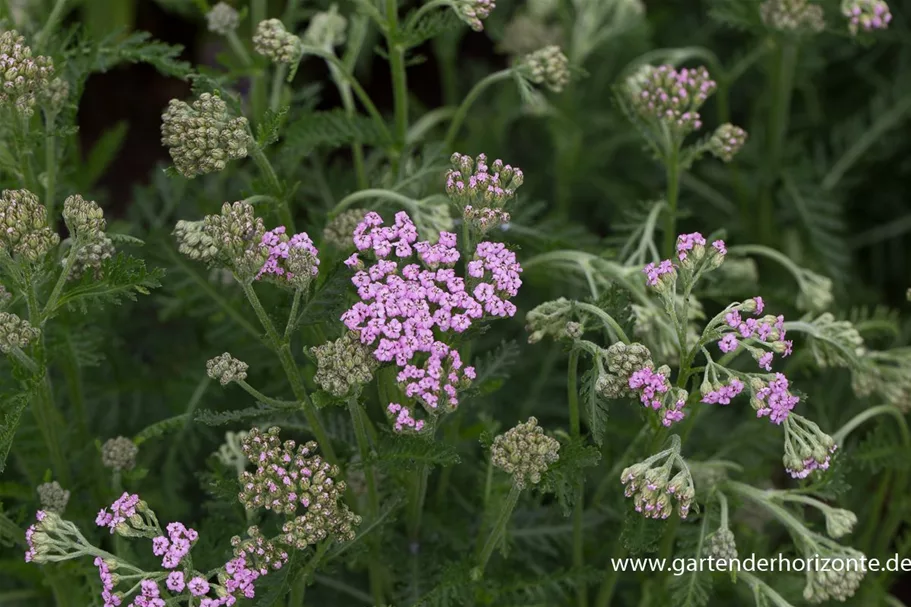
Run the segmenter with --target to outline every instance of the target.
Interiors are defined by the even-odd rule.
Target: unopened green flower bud
[[[67,81],[58,77],[49,81],[46,87],[41,92],[40,99],[42,104],[50,114],[58,114],[63,108],[69,96],[70,88]]]
[[[337,397],[342,398],[356,392],[362,386],[370,381],[379,365],[370,348],[361,343],[356,334],[349,332],[338,339],[310,349],[317,361],[317,372],[313,380],[320,388]]]
[[[833,283],[831,279],[827,277],[805,269],[801,273],[800,290],[796,302],[797,307],[803,310],[819,312],[828,309],[834,301],[833,288]]]
[[[718,127],[712,136],[709,143],[709,151],[715,156],[725,162],[730,162],[743,146],[747,138],[747,133],[741,128],[727,123]]]
[[[135,467],[136,459],[138,452],[138,448],[132,440],[122,436],[107,440],[102,447],[102,462],[105,467],[117,471],[130,470]]]
[[[0,106],[7,106],[13,108],[23,116],[32,116],[37,97],[42,95],[54,73],[54,67],[51,58],[44,56],[33,57],[31,48],[25,44],[24,38],[14,29],[0,33]]]
[[[735,535],[727,527],[719,529],[711,534],[706,538],[707,542],[706,550],[708,555],[713,557],[718,560],[730,561],[736,559],[738,555],[736,545]]]
[[[828,508],[824,510],[826,524],[827,534],[831,537],[836,539],[851,533],[858,520],[855,514],[849,510],[837,508]]]
[[[332,4],[328,11],[322,11],[315,14],[312,18],[303,36],[303,41],[306,45],[324,49],[330,51],[335,47],[344,45],[346,38],[347,19],[338,13],[337,4]]]
[[[787,32],[797,32],[818,33],[825,29],[824,13],[822,7],[805,0],[766,0],[759,7],[761,17],[766,26],[772,29]]]
[[[168,148],[176,169],[184,176],[190,178],[224,169],[229,160],[246,158],[251,141],[246,118],[231,116],[225,102],[217,96],[205,92],[191,105],[173,98],[162,117],[162,144]]]
[[[234,381],[245,380],[247,376],[246,371],[249,368],[247,364],[231,356],[226,352],[221,355],[207,361],[207,373],[210,378],[219,381],[223,387]]]
[[[78,194],[67,197],[64,202],[63,217],[72,237],[76,239],[89,240],[94,238],[107,228],[102,209],[93,201],[88,201]]]
[[[530,417],[528,421],[520,424],[495,438],[491,450],[491,462],[495,465],[513,476],[513,483],[519,489],[524,489],[529,483],[537,484],[548,467],[559,459],[558,453],[560,445],[557,440],[544,434],[543,428],[538,426],[536,418]]]
[[[328,244],[342,251],[353,251],[355,248],[353,241],[353,234],[358,225],[363,219],[366,213],[363,209],[349,209],[341,213],[332,219],[325,227],[323,233],[323,243]]]
[[[570,81],[569,61],[558,46],[552,45],[529,54],[521,61],[521,68],[531,82],[547,86],[552,92],[560,93]]]
[[[64,490],[57,481],[47,483],[43,483],[37,487],[37,492],[39,497],[39,501],[43,510],[60,514],[64,512],[70,496],[70,491]]]
[[[178,251],[182,254],[193,260],[208,262],[215,258],[218,253],[218,248],[211,237],[205,233],[203,221],[193,221],[179,220],[172,233],[178,243]]]
[[[239,22],[239,15],[237,10],[224,2],[218,2],[206,15],[207,24],[208,30],[214,33],[226,36],[234,32],[238,28]]]
[[[26,190],[4,190],[0,198],[0,245],[4,246],[11,256],[20,257],[30,262],[35,262],[44,258],[47,253],[59,243],[59,236],[47,226],[47,211],[35,195]]]
[[[269,19],[259,23],[253,38],[253,44],[256,52],[267,57],[274,62],[278,63],[291,64],[299,60],[302,52],[302,46],[300,38],[288,32],[279,19]]]
[[[204,234],[211,239],[212,245],[218,249],[218,260],[232,270],[242,280],[251,280],[262,268],[268,257],[268,250],[261,244],[265,229],[261,218],[256,217],[252,205],[242,201],[231,204],[226,202],[222,207],[220,214],[209,215],[204,218]]]
[[[32,326],[28,321],[17,316],[17,315],[5,312],[0,312],[0,351],[7,354],[15,348],[21,349],[27,347],[29,343],[39,338],[40,334],[40,329]]]
[[[836,601],[843,602],[854,595],[861,583],[866,572],[863,566],[864,554],[851,548],[840,546],[821,546],[818,554],[806,554],[811,558],[819,557],[820,561],[828,563],[826,567],[818,567],[823,571],[817,571],[817,567],[808,567],[806,573],[807,579],[803,595],[805,599],[812,603],[822,603],[828,601]]]

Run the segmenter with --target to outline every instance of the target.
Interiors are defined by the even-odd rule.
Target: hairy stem
[[[570,435],[577,440],[581,438],[581,427],[578,382],[579,350],[574,348],[569,354],[567,392],[569,405]],[[574,489],[573,522],[573,564],[575,568],[580,569],[584,567],[584,540],[583,533],[584,501],[584,481],[580,479]],[[586,607],[588,603],[587,592],[587,585],[580,583],[577,589],[577,604],[581,607]]]
[[[676,146],[666,162],[666,196],[668,208],[665,223],[664,245],[663,250],[664,258],[672,258],[676,240],[676,227],[679,190],[679,154]]]
[[[522,490],[513,485],[504,503],[501,508],[500,514],[494,527],[489,534],[478,559],[477,576],[481,576],[494,550],[499,543],[504,533]]]
[[[48,37],[56,28],[63,15],[64,10],[68,0],[56,0],[52,10],[44,25],[36,37],[36,46],[43,49],[44,45],[47,41]]]
[[[267,98],[266,82],[267,70],[261,69],[256,71],[252,79],[251,92],[251,105],[253,113],[253,122],[258,125],[265,113]],[[251,26],[254,32],[259,23],[266,20],[267,16],[267,0],[251,0],[250,7],[250,18]]]
[[[280,201],[278,212],[281,220],[290,232],[294,232],[294,222],[288,200],[283,194],[283,188],[273,167],[263,150],[255,141],[252,140],[249,148],[251,156],[265,178],[273,196]]]
[[[57,162],[56,153],[56,137],[53,131],[56,114],[52,113],[45,113],[45,195],[44,203],[47,210],[48,219],[53,230],[56,222],[55,213],[56,179]]]
[[[286,64],[280,64],[275,69],[273,73],[270,97],[269,108],[272,112],[277,112],[280,106],[284,81],[287,75],[288,67]]]

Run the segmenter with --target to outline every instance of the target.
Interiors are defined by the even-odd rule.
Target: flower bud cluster
[[[787,472],[794,478],[804,479],[815,470],[827,470],[830,464],[830,455],[836,451],[837,446],[833,438],[821,431],[817,424],[797,414],[791,414],[785,421],[785,453],[783,457],[783,462]]]
[[[172,234],[178,245],[178,251],[182,254],[193,260],[209,262],[218,255],[219,250],[214,241],[205,231],[204,221],[193,221],[179,220]]]
[[[267,277],[281,284],[287,284],[298,290],[306,290],[317,275],[320,262],[317,250],[308,234],[304,231],[288,238],[285,226],[280,226],[262,234],[261,246],[269,255],[256,276],[257,280]]]
[[[101,451],[102,457],[102,462],[105,467],[117,471],[130,470],[135,467],[136,459],[138,452],[138,447],[131,439],[121,436],[109,439],[103,444]]]
[[[15,348],[21,349],[27,347],[29,343],[39,338],[40,334],[40,330],[34,327],[26,320],[21,318],[14,314],[5,312],[0,312],[0,351],[7,355]]]
[[[302,44],[300,38],[286,30],[282,22],[278,19],[269,19],[258,23],[253,39],[253,43],[255,51],[276,63],[291,64],[299,60],[302,53]]]
[[[677,509],[681,518],[686,518],[692,505],[695,495],[695,489],[688,469],[679,455],[679,450],[671,448],[623,470],[621,480],[625,487],[625,496],[633,498],[635,510],[648,518],[663,519],[671,515],[672,500],[676,500]],[[670,477],[675,464],[681,469],[672,477]],[[662,460],[661,465],[655,465]]]
[[[206,365],[208,375],[211,379],[216,380],[224,387],[234,381],[242,381],[246,379],[247,375],[248,364],[233,357],[227,352],[222,354],[209,360]]]
[[[278,570],[287,562],[289,555],[274,542],[264,537],[257,526],[250,526],[247,531],[248,539],[243,539],[239,536],[232,537],[231,544],[234,550],[234,556],[245,560],[245,564],[249,564],[253,570],[258,570],[264,576],[269,569]]]
[[[514,485],[519,489],[525,489],[529,483],[536,484],[540,482],[542,474],[559,459],[558,453],[560,445],[557,440],[544,434],[544,429],[537,425],[536,417],[531,417],[525,422],[517,425],[503,434],[496,437],[491,447],[491,463],[512,476]]]
[[[205,92],[190,105],[183,101],[172,99],[162,117],[162,144],[168,148],[176,169],[187,178],[223,170],[229,160],[244,158],[248,153],[248,146],[252,144],[246,117],[232,117],[225,102],[217,96]]]
[[[479,154],[476,160],[467,155],[456,153],[449,159],[453,168],[446,173],[446,190],[451,200],[463,209],[463,219],[478,228],[482,234],[492,228],[509,222],[511,216],[502,209],[515,195],[517,188],[521,186],[524,180],[522,171],[497,159],[488,167],[486,154]]]
[[[224,203],[220,214],[208,215],[204,218],[203,231],[218,251],[217,260],[230,269],[242,280],[252,280],[262,268],[269,256],[268,250],[261,245],[266,231],[261,218],[256,217],[252,205],[242,201],[232,203]]]
[[[791,412],[800,399],[789,391],[789,380],[782,373],[776,373],[774,378],[767,382],[754,376],[750,381],[751,395],[751,406],[755,409],[758,418],[768,416],[771,422],[779,425],[788,418]]]
[[[80,195],[68,196],[64,202],[63,217],[73,240],[72,246],[76,247],[76,255],[70,273],[70,279],[80,278],[87,270],[91,270],[96,279],[100,279],[102,263],[113,256],[115,249],[112,241],[105,233],[106,224],[102,209],[93,201],[87,201]]]
[[[306,45],[324,49],[330,51],[335,47],[343,45],[346,40],[347,19],[338,13],[337,4],[332,4],[328,11],[317,12],[312,18],[303,36],[303,41]]]
[[[689,395],[687,391],[679,388],[672,388],[669,380],[670,368],[665,365],[653,371],[650,360],[646,366],[633,372],[630,376],[627,384],[630,390],[638,395],[643,405],[659,412],[663,426],[668,427],[684,418],[683,410],[685,406]]]
[[[370,382],[379,364],[369,348],[360,342],[357,334],[349,331],[340,338],[312,348],[311,351],[317,361],[317,370],[314,381],[320,388],[337,397],[342,398],[357,393],[362,386]]]
[[[526,316],[526,330],[529,334],[528,343],[536,343],[548,336],[555,340],[568,339],[576,339],[582,336],[584,330],[581,324],[572,320],[573,303],[562,297],[556,300],[545,302],[530,310]]]
[[[69,96],[70,90],[69,83],[63,79],[58,77],[49,81],[47,85],[41,92],[39,97],[42,105],[48,112],[56,115],[62,110]]]
[[[701,128],[702,124],[701,117],[698,111],[707,99],[716,89],[716,83],[710,77],[705,67],[676,69],[669,64],[656,67],[648,66],[627,81],[627,90],[634,109],[646,120],[655,120],[665,125],[681,137]]]
[[[496,6],[495,0],[453,0],[450,4],[457,16],[464,22],[469,25],[473,31],[480,32],[484,30],[482,21],[487,18]]]
[[[866,571],[863,565],[865,558],[863,553],[852,548],[841,546],[831,541],[821,541],[808,547],[805,556],[827,563],[827,567],[808,567],[806,584],[803,593],[803,598],[812,603],[821,603],[829,601],[843,602],[854,595],[864,578]]]
[[[887,28],[892,19],[891,13],[888,4],[883,0],[843,0],[841,9],[842,13],[848,20],[849,31],[856,36],[859,31],[870,32]]]
[[[237,30],[240,21],[238,11],[224,2],[219,2],[206,14],[207,26],[209,31],[220,35],[227,36]]]
[[[709,151],[716,157],[720,159],[725,163],[730,162],[743,146],[745,144],[747,137],[746,131],[739,127],[729,123],[725,123],[717,128],[713,134],[709,142]]]
[[[324,229],[322,237],[323,244],[328,244],[342,251],[350,251],[354,250],[352,239],[352,235],[364,218],[367,212],[362,209],[348,209],[330,220]]]
[[[761,19],[768,28],[786,32],[805,31],[812,33],[818,33],[825,29],[824,11],[822,7],[807,0],[765,0],[759,7]]]
[[[143,519],[140,515],[140,499],[138,495],[125,492],[111,504],[109,513],[107,507],[100,510],[95,520],[96,525],[100,527],[107,527],[112,535],[116,531],[119,535],[131,535],[131,528],[142,532],[145,526]]]
[[[54,73],[53,62],[50,57],[42,56],[33,57],[31,48],[25,44],[25,39],[14,30],[0,32],[0,105],[11,106],[23,116],[31,116],[37,97],[43,93]]]
[[[847,320],[836,320],[833,314],[826,312],[811,322],[821,333],[822,339],[813,339],[809,341],[810,350],[816,362],[821,368],[842,367],[849,367],[853,365],[853,361],[864,356],[866,351],[863,338],[854,324]]]
[[[828,507],[823,510],[825,518],[827,534],[833,538],[839,538],[851,533],[858,521],[857,516],[851,511],[845,509]]]
[[[0,196],[0,242],[10,255],[20,257],[30,262],[42,260],[48,252],[59,243],[59,236],[48,227],[47,210],[39,201],[37,197],[27,190],[4,190]]]
[[[735,537],[728,527],[721,527],[706,538],[706,552],[708,556],[713,557],[717,560],[729,561],[737,559],[738,554]]]
[[[555,93],[561,92],[570,81],[571,77],[568,59],[558,46],[551,45],[530,53],[523,58],[519,67],[529,80],[535,84],[544,85]]]
[[[31,562],[42,563],[47,562],[53,540],[50,536],[56,528],[59,521],[59,515],[54,512],[49,511],[39,510],[36,514],[37,523],[30,525],[26,531],[25,537],[28,548],[25,554],[25,562]]]
[[[37,487],[37,491],[42,509],[46,511],[61,514],[65,511],[70,495],[70,491],[64,489],[56,480],[52,482],[44,483]]]
[[[611,345],[605,352],[604,358],[610,372],[601,373],[597,379],[595,389],[602,396],[609,399],[615,399],[634,396],[634,392],[629,385],[630,379],[633,374],[641,369],[654,367],[651,354],[648,348],[640,343],[625,344],[621,341]]]
[[[244,439],[242,448],[247,459],[258,467],[254,473],[244,472],[241,479],[242,489],[238,498],[249,509],[263,508],[290,515],[304,509],[304,513],[284,523],[282,541],[298,549],[303,549],[330,536],[346,541],[354,538],[354,528],[360,524],[360,517],[353,514],[341,500],[346,486],[343,481],[334,481],[340,471],[315,453],[317,446],[314,441],[299,446],[293,441],[280,442],[278,426],[264,432],[254,427]]]
[[[796,306],[802,310],[809,311],[823,311],[829,308],[834,301],[833,288],[833,283],[831,279],[827,277],[806,269],[803,269],[800,273],[799,287],[800,289],[796,302]]]
[[[860,368],[854,371],[852,378],[852,388],[858,396],[869,396],[873,394],[877,394],[890,404],[906,413],[911,407],[911,348],[905,347],[882,351],[867,351],[860,360]]]

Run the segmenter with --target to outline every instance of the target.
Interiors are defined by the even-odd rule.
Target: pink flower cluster
[[[690,258],[691,254],[697,262],[703,258],[706,241],[702,234],[698,233],[682,234],[677,236],[676,255],[682,267],[687,268],[687,260],[694,261]],[[658,286],[662,276],[674,274],[678,267],[672,260],[666,259],[657,263],[649,263],[642,270],[646,277],[647,286]],[[724,241],[719,239],[711,243],[715,254],[722,259],[727,251]],[[721,262],[716,256],[716,261]]]
[[[704,247],[706,244],[706,240],[699,232],[694,233],[679,235],[677,241],[676,246],[677,256],[680,261],[685,261],[688,257],[688,252],[693,250],[697,246]],[[726,255],[727,251],[724,241],[719,239],[712,243],[713,248],[721,255]]]
[[[661,277],[661,276],[675,272],[675,267],[670,260],[662,260],[659,264],[651,263],[647,264],[643,269],[643,273],[645,273],[647,278],[647,284],[650,286],[657,286]]]
[[[630,389],[639,393],[641,402],[646,406],[658,411],[664,406],[665,395],[671,388],[670,384],[665,376],[649,367],[644,367],[631,374],[628,383]],[[662,416],[662,424],[668,426],[683,419],[684,415],[682,410],[685,405],[685,401],[678,398],[665,407]]]
[[[843,4],[842,11],[849,21],[849,29],[854,36],[860,30],[867,32],[887,28],[892,19],[891,13],[888,4],[883,0],[854,0]]]
[[[734,351],[739,345],[738,336],[743,339],[756,339],[765,344],[772,342],[782,342],[784,346],[783,356],[787,358],[792,352],[793,344],[792,340],[785,340],[784,317],[780,315],[774,318],[774,323],[769,316],[768,320],[751,318],[743,319],[739,310],[734,309],[725,315],[725,323],[733,332],[726,333],[718,342],[719,348],[726,353]],[[774,357],[772,351],[754,354],[760,367],[767,371],[771,371],[771,367]],[[764,308],[764,303],[761,297],[757,297],[752,300],[755,315],[760,315]]]
[[[26,531],[25,536],[28,548],[25,554],[25,562],[32,562],[35,558],[37,556],[35,547],[33,541],[33,537],[37,529],[36,524],[30,525]],[[46,512],[42,510],[36,511],[36,518],[39,523],[46,517]]]
[[[462,203],[473,203],[482,202],[500,207],[515,195],[516,190],[525,180],[520,168],[505,164],[499,159],[495,160],[491,171],[485,154],[479,154],[475,163],[470,156],[455,153],[450,160],[454,168],[446,173],[446,191],[451,198]]]
[[[814,470],[827,470],[830,464],[831,458],[827,455],[822,463],[817,462],[817,460],[811,457],[803,461],[803,470],[796,470],[789,468],[785,468],[792,478],[799,479],[803,479],[810,475]],[[830,450],[830,453],[834,453],[837,449],[837,445],[833,445]]]
[[[122,600],[120,596],[112,592],[114,587],[113,579],[108,566],[102,558],[96,557],[93,564],[98,568],[100,580],[102,584],[102,598],[104,602],[104,607],[117,607],[121,604]]]
[[[350,267],[358,269],[352,279],[360,299],[340,317],[348,329],[357,333],[363,344],[374,345],[374,357],[381,362],[395,362],[401,369],[398,378],[408,397],[419,399],[430,412],[442,407],[455,408],[458,404],[457,389],[468,384],[475,375],[474,368],[464,366],[458,352],[437,338],[435,331],[462,333],[485,314],[501,317],[513,316],[517,308],[507,299],[516,295],[521,284],[521,269],[513,253],[500,243],[482,242],[477,246],[474,259],[467,264],[471,286],[451,268],[460,258],[455,234],[442,232],[438,243],[417,242],[417,230],[406,212],[396,213],[394,226],[383,226],[383,220],[376,212],[367,214],[354,232],[354,243],[359,251],[371,250],[379,259],[366,270],[357,253],[344,262]],[[386,412],[394,418],[396,430],[423,428],[407,406],[396,404]],[[386,258],[393,255],[401,260],[416,255],[422,264],[410,263],[400,268],[399,262]]]
[[[160,590],[158,584],[153,580],[144,580],[140,582],[141,594],[137,595],[128,607],[166,607],[166,601],[160,597]]]
[[[756,397],[765,405],[757,410],[757,417],[768,416],[773,423],[779,424],[786,419],[791,411],[799,401],[799,397],[792,395],[789,391],[789,381],[782,373],[776,373],[775,379],[771,380],[767,385],[756,392]]]
[[[98,514],[95,521],[97,526],[104,527],[108,527],[113,534],[117,526],[136,514],[136,508],[140,500],[138,495],[124,492],[110,507],[111,511],[110,513],[105,509],[101,509]]]
[[[198,534],[194,529],[189,529],[179,522],[173,522],[167,525],[168,537],[160,536],[153,539],[153,553],[157,556],[163,556],[162,566],[167,569],[173,569],[177,567],[182,559],[190,552],[193,543],[198,539]]]
[[[308,234],[304,232],[296,234],[289,239],[285,235],[286,229],[283,225],[263,234],[261,242],[262,247],[268,251],[268,258],[256,276],[257,280],[266,274],[290,280],[295,276],[286,266],[290,253],[292,249],[303,249],[313,257],[313,264],[310,271],[313,276],[317,276],[319,267],[318,251]]]
[[[725,405],[730,404],[731,400],[742,392],[744,385],[738,378],[734,377],[726,384],[715,390],[711,391],[704,395],[701,402],[711,404],[718,404]]]
[[[684,134],[701,128],[701,117],[697,110],[715,90],[716,84],[710,77],[708,72],[703,66],[693,69],[683,68],[679,71],[670,65],[662,65],[648,72],[637,95],[633,100],[639,112],[646,117],[653,117],[681,130]]]

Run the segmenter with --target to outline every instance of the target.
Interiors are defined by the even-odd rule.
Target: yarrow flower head
[[[268,257],[256,276],[257,280],[268,277],[282,284],[288,284],[297,289],[306,290],[318,272],[320,261],[318,257],[318,251],[307,233],[303,232],[287,237],[285,226],[280,226],[263,234],[261,244],[268,254]]]
[[[481,233],[510,221],[510,214],[503,210],[506,205],[515,195],[517,189],[522,185],[524,178],[522,171],[497,159],[488,167],[486,154],[479,154],[476,160],[467,155],[456,153],[449,159],[453,168],[446,173],[446,191],[452,201],[462,208],[464,220],[477,227]]]
[[[172,522],[166,527],[167,535],[155,536],[152,541],[154,555],[162,557],[162,566],[166,569],[176,569],[189,553],[198,538],[198,533],[179,522]]]
[[[109,439],[103,444],[101,452],[102,456],[102,462],[105,467],[117,471],[130,470],[135,467],[136,459],[138,452],[138,448],[132,440],[122,436]]]
[[[216,95],[204,93],[190,105],[183,101],[172,98],[162,118],[162,144],[168,148],[176,170],[188,178],[223,170],[229,161],[246,157],[251,140],[246,118],[231,116],[226,103]]]
[[[340,471],[316,454],[317,445],[312,441],[299,446],[293,441],[280,442],[278,426],[264,432],[254,427],[243,440],[244,455],[257,467],[255,473],[243,472],[239,500],[249,509],[264,508],[278,513],[293,514],[303,509],[305,513],[283,524],[282,542],[301,550],[331,536],[343,541],[352,540],[361,519],[352,513],[341,500],[346,487],[344,481],[335,481]]]
[[[61,515],[65,510],[70,497],[70,491],[66,490],[56,481],[44,483],[37,487],[37,491],[42,509],[49,512],[54,512]]]
[[[206,15],[207,24],[208,30],[214,33],[226,36],[236,31],[239,25],[239,15],[237,10],[224,2],[217,2]]]
[[[233,357],[227,352],[222,354],[209,360],[206,365],[207,374],[211,379],[219,381],[222,386],[226,386],[232,382],[245,380],[247,376],[246,372],[248,368],[248,364]]]
[[[849,31],[856,36],[859,31],[870,32],[887,28],[892,19],[891,13],[888,4],[883,0],[843,0],[841,8],[842,13],[848,20]]]
[[[325,227],[322,236],[322,241],[321,246],[328,244],[337,249],[343,251],[354,251],[354,246],[352,240],[352,236],[355,230],[364,219],[366,212],[362,209],[349,209],[332,218]]]
[[[751,404],[759,417],[768,416],[772,423],[780,424],[788,418],[790,413],[799,401],[799,397],[790,393],[788,380],[782,373],[776,373],[774,379],[767,382],[755,377],[751,382],[752,397]]]
[[[116,532],[122,535],[131,535],[130,528],[142,529],[142,519],[139,515],[140,505],[140,499],[138,495],[125,492],[110,505],[110,513],[107,508],[103,508],[98,514],[95,521],[97,526],[108,528],[112,534]]]
[[[59,237],[48,225],[46,208],[41,204],[36,196],[27,190],[4,190],[0,196],[0,246],[4,247],[9,255],[23,259],[29,262],[36,262],[43,259],[48,252],[59,243]]]
[[[561,445],[557,440],[544,434],[544,429],[537,425],[536,417],[531,417],[525,422],[517,425],[503,434],[496,437],[491,447],[491,463],[513,476],[513,485],[522,490],[529,484],[536,484],[540,482],[542,474],[559,459],[558,451]]]
[[[810,33],[817,33],[825,30],[824,8],[807,0],[766,0],[759,6],[760,16],[766,26],[772,29],[788,32],[797,32],[804,31]]]
[[[702,127],[702,121],[698,110],[716,89],[716,84],[710,77],[705,67],[676,69],[669,64],[656,67],[648,66],[627,81],[627,90],[633,107],[645,120],[655,120],[666,125],[682,137]]]
[[[636,392],[630,385],[631,377],[642,369],[650,369],[654,367],[651,353],[647,347],[640,343],[626,344],[622,342],[615,342],[604,353],[603,360],[607,363],[609,371],[599,373],[595,386],[596,392],[605,398],[616,399],[635,396]]]
[[[305,44],[330,51],[335,47],[343,45],[346,39],[347,19],[339,13],[336,4],[332,4],[328,11],[317,12],[312,18],[303,36],[303,40]]]
[[[458,351],[440,339],[448,332],[462,333],[484,315],[507,317],[515,315],[516,307],[508,300],[519,292],[521,268],[512,252],[501,243],[482,242],[477,245],[474,257],[467,265],[468,279],[457,276],[453,267],[460,259],[455,233],[441,232],[439,242],[418,241],[417,229],[405,211],[396,214],[394,226],[385,226],[377,213],[369,212],[352,237],[358,251],[372,253],[378,260],[367,269],[357,253],[344,262],[357,270],[352,280],[361,299],[340,317],[347,327],[358,335],[361,343],[372,347],[374,357],[381,362],[395,362],[401,370],[397,378],[407,397],[418,399],[430,415],[453,410],[458,404],[457,390],[467,386],[475,375],[474,367],[464,366]],[[414,418],[412,409],[406,404],[390,403],[386,414],[393,418],[396,430],[423,430],[424,422]],[[406,260],[416,257],[420,263],[407,263],[402,267],[390,257]]]
[[[731,161],[740,150],[746,142],[747,136],[746,131],[739,127],[729,123],[725,123],[717,128],[713,134],[709,142],[709,151],[716,157],[726,163]]]
[[[379,364],[369,347],[361,343],[356,332],[346,332],[341,338],[310,349],[317,361],[317,370],[314,381],[320,388],[337,397],[342,398],[357,392],[364,385],[370,382]]]
[[[495,0],[452,0],[450,5],[458,17],[476,32],[481,32],[484,28],[482,21],[486,19],[495,8],[496,6]]]
[[[647,518],[664,519],[670,516],[672,508],[672,500],[676,500],[677,509],[681,518],[686,518],[695,497],[695,489],[689,469],[679,454],[679,438],[673,435],[674,445],[670,448],[646,459],[623,470],[621,474],[621,481],[625,487],[625,496],[633,498],[635,510]],[[671,477],[675,467],[680,470]]]
[[[212,238],[205,231],[204,221],[193,221],[179,220],[172,234],[177,242],[179,252],[191,259],[208,263],[217,257],[219,250]]]
[[[628,383],[629,389],[638,395],[643,405],[659,412],[663,426],[668,426],[682,420],[684,416],[683,410],[689,395],[684,389],[672,388],[668,379],[670,372],[670,367],[662,366],[656,372],[652,369],[649,361],[648,365],[635,371],[629,376]]]
[[[816,542],[807,542],[804,552],[805,557],[828,563],[828,567],[808,567],[806,573],[806,583],[803,593],[803,598],[812,603],[820,603],[835,601],[843,602],[852,597],[860,586],[866,572],[864,565],[866,558],[862,552],[849,547],[842,546],[820,536]]]
[[[60,526],[61,520],[58,514],[52,511],[38,510],[36,514],[36,523],[29,526],[25,533],[25,537],[28,548],[24,557],[25,562],[43,563],[48,562],[48,557],[57,549],[52,537]]]
[[[11,353],[15,349],[21,349],[27,347],[29,343],[34,341],[40,337],[40,330],[34,327],[26,320],[14,314],[6,312],[0,312],[0,352],[7,354]]]
[[[708,555],[713,557],[718,560],[731,561],[737,559],[738,555],[735,536],[728,527],[722,527],[709,535],[706,539],[706,551]]]
[[[701,402],[711,404],[718,404],[725,405],[730,404],[731,400],[740,394],[744,388],[744,383],[736,377],[732,377],[727,384],[722,384],[718,382],[712,383],[707,381],[703,382],[701,392],[703,397]]]
[[[275,63],[291,64],[300,59],[302,51],[302,44],[300,38],[286,30],[280,19],[268,19],[258,24],[253,38],[253,44],[256,52],[268,58]]]
[[[558,46],[551,45],[528,54],[519,63],[520,69],[532,83],[545,86],[555,93],[559,93],[569,84],[571,77],[568,59]]]
[[[104,261],[112,257],[115,252],[113,242],[105,233],[106,224],[102,209],[93,201],[86,201],[81,195],[73,195],[64,200],[63,217],[73,240],[72,246],[76,247],[76,255],[70,271],[70,279],[77,279],[84,275],[87,270],[91,270],[96,279],[101,278],[101,268]]]
[[[266,231],[261,218],[256,217],[252,205],[242,201],[223,204],[220,214],[205,216],[203,231],[218,251],[217,260],[230,269],[243,281],[251,280],[259,273],[269,256],[269,250],[262,244]]]
[[[45,91],[54,73],[53,59],[46,56],[32,56],[32,49],[25,44],[25,39],[15,30],[0,32],[0,105],[10,106],[23,116],[31,116],[38,97]]]
[[[827,470],[830,464],[830,456],[837,450],[837,446],[833,438],[821,431],[817,424],[797,414],[792,414],[785,419],[785,453],[783,459],[784,465],[788,473],[794,478],[805,478],[815,470]]]

